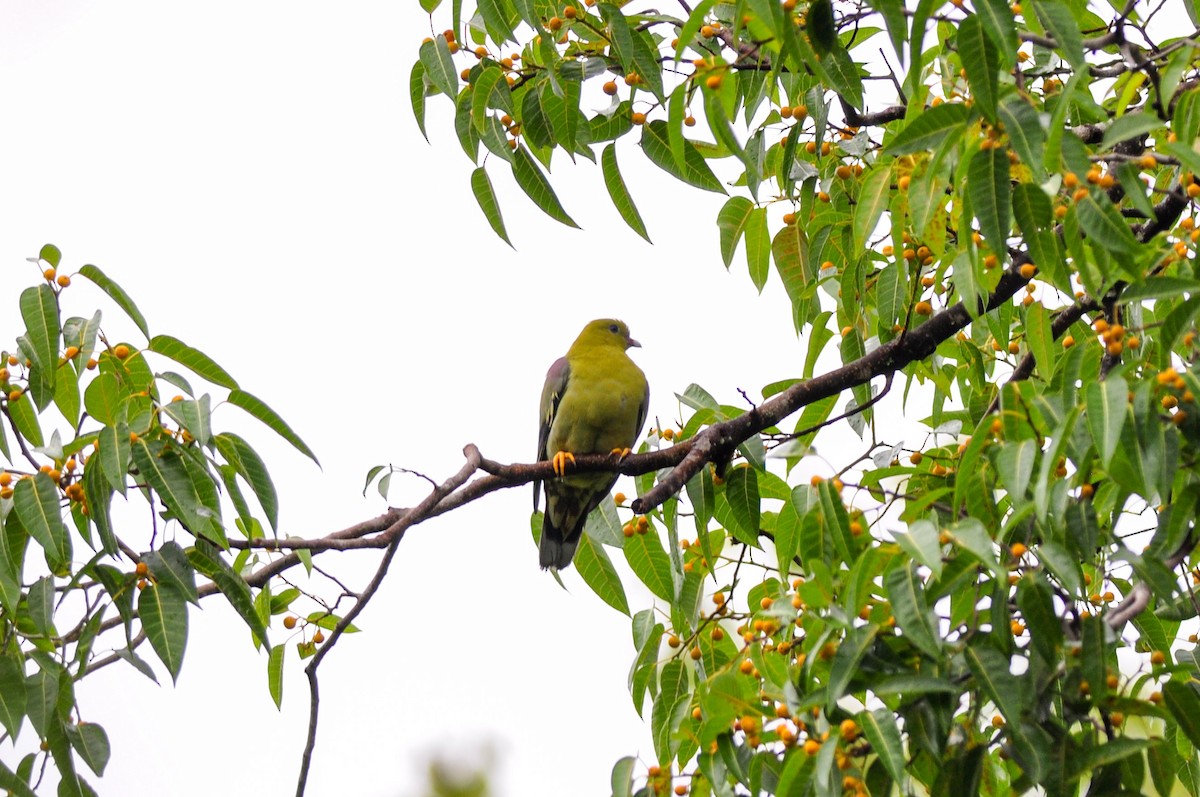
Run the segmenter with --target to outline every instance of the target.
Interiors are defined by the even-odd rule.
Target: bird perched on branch
[[[625,457],[635,443],[647,416],[649,388],[644,374],[625,352],[630,347],[641,347],[631,336],[625,322],[604,318],[588,323],[565,355],[549,368],[541,399],[537,461],[551,460],[556,478],[545,481],[546,505],[539,553],[540,567],[561,570],[570,565],[589,513],[607,496],[618,476],[607,472],[565,475],[577,455],[602,453]],[[542,484],[534,482],[534,507],[536,512]]]

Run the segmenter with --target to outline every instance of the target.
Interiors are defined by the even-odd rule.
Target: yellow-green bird
[[[629,347],[640,347],[623,322],[611,319],[600,319],[588,323],[568,351],[549,368],[541,399],[537,461],[551,460],[557,477],[545,482],[546,506],[539,552],[540,567],[561,570],[570,565],[589,513],[607,496],[618,476],[614,473],[591,473],[566,476],[565,471],[576,455],[603,453],[625,457],[634,445],[646,419],[649,391],[645,375],[626,353]],[[534,509],[538,508],[541,484],[534,482]]]

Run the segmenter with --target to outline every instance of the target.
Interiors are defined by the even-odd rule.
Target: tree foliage
[[[625,168],[642,157],[692,187],[729,196],[716,218],[720,257],[729,267],[741,252],[759,290],[778,279],[809,353],[802,368],[786,365],[758,399],[726,403],[696,384],[680,390],[680,423],[651,430],[638,453],[620,462],[580,455],[575,467],[634,475],[637,497],[616,496],[593,513],[574,565],[599,598],[632,618],[631,701],[653,733],[653,760],[615,763],[612,795],[849,794],[1200,794],[1200,665],[1196,646],[1200,415],[1195,322],[1200,306],[1195,260],[1200,87],[1195,6],[1131,2],[1115,10],[1062,1],[956,3],[704,1],[676,16],[626,5],[454,0],[445,31],[423,42],[409,85],[418,123],[451,99],[458,142],[476,164],[469,185],[496,234],[509,241],[489,169],[505,168],[540,210],[574,227],[545,172],[555,153],[596,160],[621,218],[648,239],[616,150],[636,138],[643,153],[621,152]],[[310,457],[314,455],[281,417],[204,353],[169,335],[153,334],[130,294],[94,265],[66,275],[55,246],[41,249],[0,374],[0,414],[0,725],[11,742],[30,728],[43,748],[0,770],[0,788],[32,795],[51,760],[66,795],[89,795],[111,752],[101,724],[82,720],[73,685],[88,673],[113,664],[177,677],[186,657],[189,611],[202,599],[227,599],[263,652],[268,692],[279,703],[285,662],[305,658],[314,709],[298,787],[302,794],[317,738],[318,666],[379,588],[408,528],[498,490],[551,477],[549,464],[497,464],[469,445],[464,466],[421,501],[315,539],[294,539],[276,529],[279,503],[266,464],[247,439],[213,425],[227,412],[246,412]],[[376,574],[347,609],[280,578],[328,550],[381,549]],[[72,278],[92,281],[143,335],[138,341],[109,340],[100,310],[72,310]],[[862,438],[857,452],[841,446],[826,478],[801,479],[795,466],[840,428]],[[115,495],[153,507],[149,529],[114,523]],[[632,605],[614,556],[650,591],[653,607]],[[902,440],[888,418],[901,413],[926,427],[919,440]],[[376,467],[367,477],[385,492],[394,468]]]
[[[613,769],[613,793],[771,794],[1019,793],[1037,785],[1047,794],[1200,793],[1200,692],[1195,630],[1197,439],[1195,218],[1200,120],[1194,4],[1128,2],[1104,8],[1062,0],[961,2],[708,0],[671,9],[599,2],[503,0],[445,6],[430,0],[433,35],[423,43],[409,83],[417,121],[451,109],[461,149],[478,165],[471,182],[491,226],[508,241],[487,170],[510,169],[517,184],[550,217],[574,225],[544,173],[556,158],[597,160],[618,213],[640,236],[649,237],[619,167],[644,159],[693,188],[729,195],[716,218],[720,255],[728,268],[742,250],[751,281],[761,291],[774,273],[789,297],[796,331],[810,342],[806,365],[763,389],[764,404],[728,406],[694,384],[682,393],[682,426],[653,433],[647,449],[673,443],[640,477],[631,521],[609,506],[594,521],[578,564],[582,577],[617,610],[632,611],[606,549],[619,549],[658,604],[634,613],[633,705],[649,719],[657,758],[649,767],[626,758]],[[790,470],[828,426],[844,420],[864,439],[864,451],[835,463],[832,478],[797,484],[766,463],[774,455]],[[886,424],[886,410],[924,419],[926,438],[908,445]],[[842,367],[819,373],[832,354]]]

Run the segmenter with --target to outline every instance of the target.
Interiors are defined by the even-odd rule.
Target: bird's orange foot
[[[560,477],[564,476],[566,471],[568,462],[573,466],[575,463],[575,458],[572,453],[564,451],[558,451],[552,458],[552,467],[556,475]]]
[[[631,448],[614,448],[610,453],[611,456],[616,456],[619,462],[632,453]]]

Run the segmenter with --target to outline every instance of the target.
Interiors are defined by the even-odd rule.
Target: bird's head
[[[632,347],[640,347],[640,343],[630,337],[628,326],[624,322],[613,319],[598,319],[587,324],[576,340],[574,346],[616,346],[623,350]]]

